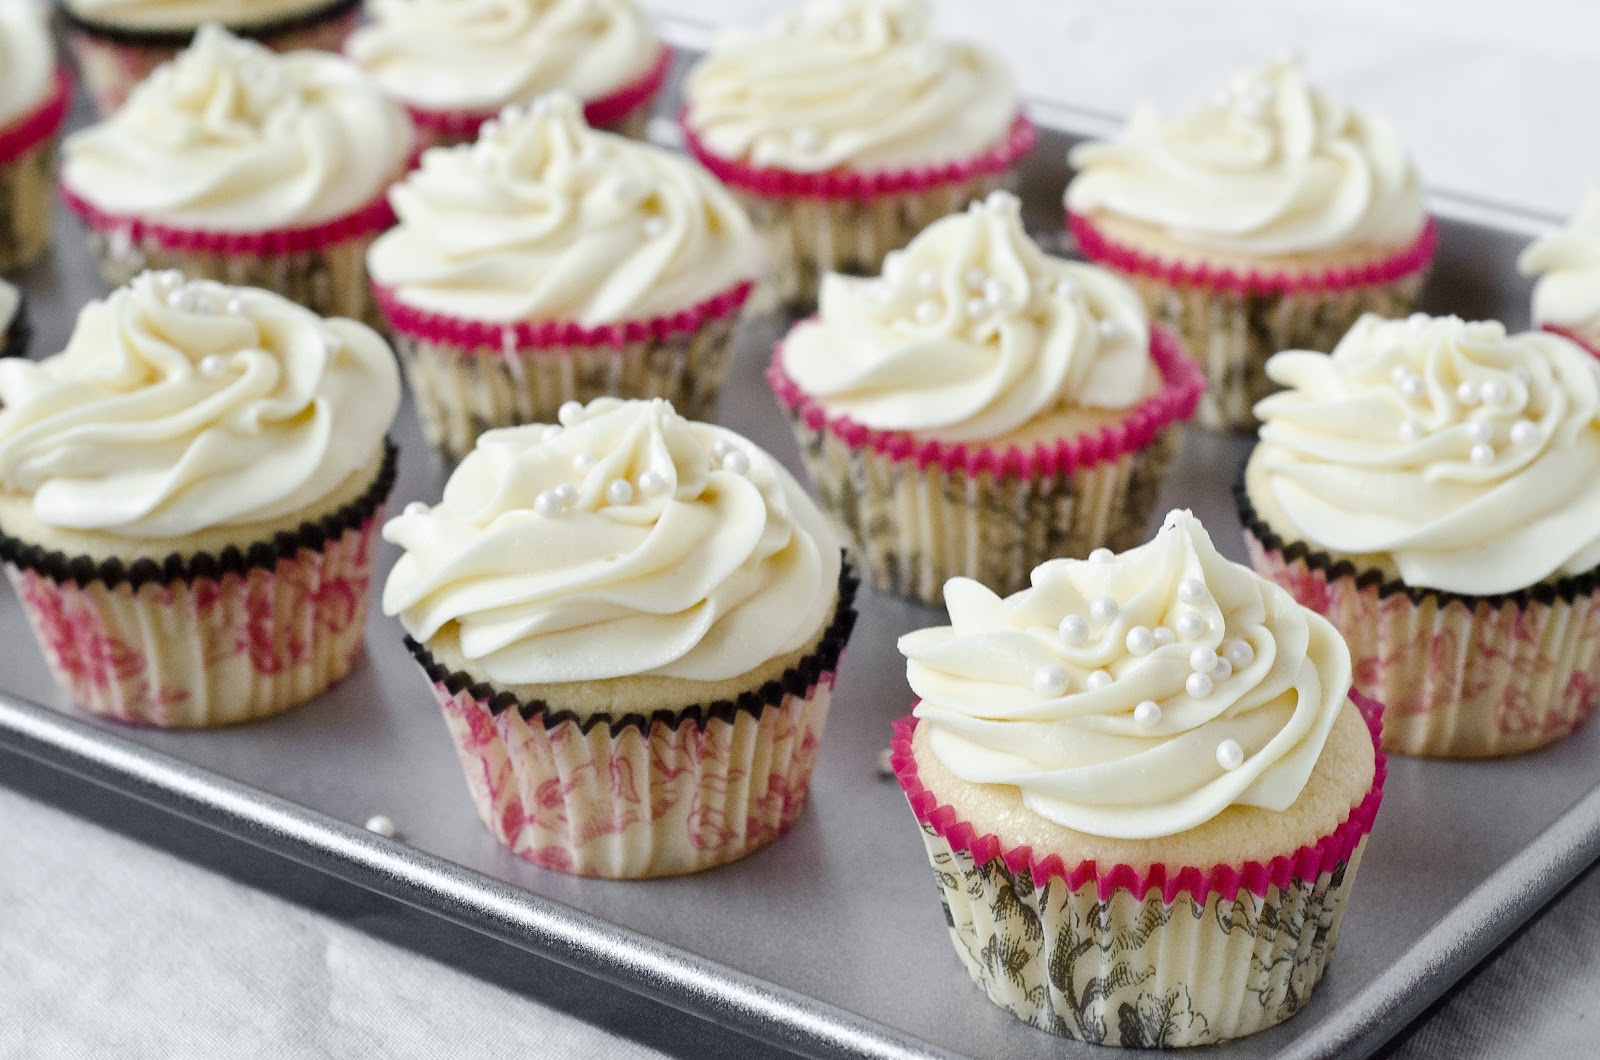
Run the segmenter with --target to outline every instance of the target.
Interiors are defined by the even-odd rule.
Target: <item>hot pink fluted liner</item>
[[[1559,325],[1550,324],[1546,323],[1540,326],[1541,330],[1558,335],[1571,341],[1582,347],[1592,355],[1600,358],[1600,348],[1595,343],[1580,336],[1577,332]]]
[[[960,183],[981,176],[1002,174],[1032,149],[1037,137],[1036,129],[1026,116],[1019,112],[1006,136],[981,154],[953,162],[901,170],[859,171],[843,168],[813,173],[749,165],[714,154],[689,126],[687,108],[678,117],[687,150],[716,177],[725,184],[759,196],[840,199],[863,199],[918,192],[944,185]]]
[[[1391,283],[1424,269],[1432,259],[1438,243],[1437,223],[1430,216],[1410,247],[1386,258],[1365,264],[1301,273],[1248,271],[1243,274],[1233,269],[1170,261],[1110,238],[1086,216],[1068,211],[1066,221],[1081,253],[1091,261],[1126,273],[1155,279],[1177,287],[1196,287],[1242,294],[1274,292],[1293,294],[1316,294]]]
[[[664,82],[671,63],[671,52],[662,46],[657,57],[644,74],[609,94],[584,103],[583,107],[585,122],[594,127],[610,125],[623,119],[637,108],[648,104],[655,98]],[[482,125],[497,116],[498,110],[484,111],[434,110],[409,104],[403,104],[418,128],[445,138],[464,140],[476,139]]]
[[[519,350],[582,347],[611,347],[648,339],[697,332],[709,320],[724,318],[740,311],[755,285],[749,280],[677,313],[647,319],[587,327],[571,321],[530,321],[502,323],[461,319],[406,305],[392,288],[373,283],[373,289],[378,305],[393,331],[426,343],[451,346],[463,350],[515,348]]]
[[[70,108],[74,87],[74,79],[66,66],[58,66],[54,71],[52,88],[42,103],[33,110],[18,117],[0,130],[0,164],[6,164],[33,149],[57,133],[61,127]]]
[[[1340,826],[1324,838],[1268,863],[1252,862],[1206,868],[1157,865],[1143,872],[1122,863],[1103,870],[1093,861],[1068,866],[1058,854],[1039,859],[1029,847],[1006,848],[994,834],[980,835],[949,806],[940,803],[920,782],[911,742],[918,722],[913,715],[895,721],[890,762],[918,821],[932,829],[957,852],[967,852],[979,866],[1001,856],[1011,872],[1029,871],[1036,885],[1047,879],[1062,879],[1071,891],[1093,881],[1103,902],[1121,888],[1141,900],[1152,890],[1158,890],[1169,905],[1179,893],[1189,893],[1201,907],[1213,893],[1230,902],[1244,889],[1264,898],[1272,887],[1284,888],[1294,881],[1314,882],[1352,856],[1360,842],[1370,831],[1381,803],[1386,773],[1386,758],[1378,747],[1382,715],[1382,705],[1353,690],[1349,694],[1372,733],[1376,771],[1371,789]]]
[[[848,417],[832,415],[789,376],[783,366],[784,346],[780,341],[767,372],[768,381],[781,403],[813,431],[826,430],[852,448],[869,447],[895,461],[914,461],[920,470],[932,464],[973,475],[988,472],[1036,479],[1090,467],[1145,449],[1162,429],[1191,417],[1207,383],[1199,366],[1184,354],[1180,341],[1164,328],[1152,326],[1150,352],[1164,380],[1161,389],[1134,408],[1120,424],[1050,443],[1039,442],[1027,450],[1013,444],[1002,451],[986,445],[923,439],[905,432],[877,430],[857,423]]]

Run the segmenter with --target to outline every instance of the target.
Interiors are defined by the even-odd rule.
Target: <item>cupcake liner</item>
[[[688,151],[734,192],[766,243],[771,272],[762,294],[762,305],[814,305],[824,273],[877,274],[887,253],[902,247],[934,220],[964,208],[970,201],[1014,184],[1013,165],[1033,147],[1037,130],[1020,112],[1006,136],[989,150],[970,158],[938,165],[900,170],[869,172],[840,169],[816,174],[752,166],[712,154],[680,115],[680,124]]]
[[[1331,350],[1361,315],[1369,312],[1388,317],[1402,317],[1414,307],[1438,241],[1437,224],[1430,218],[1415,241],[1402,251],[1372,263],[1297,274],[1234,270],[1168,261],[1109,238],[1085,215],[1068,213],[1068,226],[1083,257],[1118,273],[1138,290],[1152,317],[1178,332],[1188,352],[1204,366],[1209,387],[1198,416],[1208,428],[1255,431],[1254,404],[1277,389],[1265,375],[1266,359],[1285,349]]]
[[[266,718],[314,697],[346,674],[361,651],[377,534],[394,477],[395,451],[390,446],[380,475],[361,498],[323,519],[242,550],[230,547],[220,554],[173,554],[161,563],[147,559],[130,564],[66,556],[0,534],[0,556],[55,680],[83,709],[121,722],[167,728],[212,727]]]
[[[50,245],[54,167],[61,129],[70,106],[74,83],[66,67],[57,67],[50,90],[41,104],[0,129],[0,271],[11,271],[35,262]]]
[[[583,109],[585,121],[590,127],[645,141],[649,113],[671,67],[671,51],[663,46],[649,68],[633,81],[604,96],[585,102]],[[482,124],[497,117],[498,110],[479,111],[437,110],[403,103],[427,147],[449,146],[476,141]]]
[[[1133,1048],[1181,1047],[1215,1043],[1255,1033],[1289,1018],[1306,1003],[1330,960],[1370,829],[1380,805],[1386,768],[1380,751],[1370,792],[1337,829],[1315,843],[1269,862],[1205,868],[1156,865],[1144,873],[1127,865],[1065,864],[1057,854],[1041,858],[1028,847],[1006,848],[995,835],[981,835],[922,786],[912,751],[915,718],[897,721],[890,760],[922,830],[957,957],[989,999],[1024,1021],[1052,1033],[1095,1044]],[[1377,741],[1378,705],[1353,695]]]
[[[734,333],[753,287],[748,281],[679,313],[647,320],[589,327],[567,322],[492,323],[448,317],[404,304],[392,289],[374,284],[375,296],[395,338],[428,441],[456,461],[468,454],[483,431],[529,423],[554,422],[560,406],[569,400],[585,403],[599,396],[669,399],[686,418],[711,420],[727,369]]]
[[[1407,755],[1448,758],[1479,758],[1516,754],[1549,744],[1574,732],[1588,719],[1600,694],[1600,569],[1499,596],[1471,596],[1409,586],[1297,542],[1286,542],[1260,519],[1241,484],[1235,490],[1253,568],[1334,623],[1350,647],[1357,686],[1387,705],[1382,742],[1386,750]]]
[[[1575,343],[1596,357],[1600,357],[1600,339],[1587,337],[1574,330],[1557,325],[1547,323],[1540,326],[1541,330],[1558,335]]]
[[[651,878],[696,872],[753,854],[787,831],[803,809],[828,712],[837,666],[855,619],[853,578],[844,574],[836,613],[817,650],[778,679],[728,702],[623,716],[551,713],[541,704],[524,704],[460,672],[449,673],[415,640],[406,643],[429,677],[462,763],[469,793],[486,828],[508,849],[533,864],[577,875],[621,879]]]
[[[1097,546],[1120,551],[1140,543],[1176,441],[1176,427],[1192,414],[1206,384],[1170,333],[1156,327],[1151,334],[1151,354],[1163,377],[1163,386],[1114,427],[1029,448],[939,442],[900,432],[878,431],[831,414],[786,375],[781,343],[768,370],[769,383],[791,419],[818,501],[841,531],[869,582],[881,591],[940,606],[945,582],[956,575],[974,578],[1002,596],[1027,586],[1034,566],[1060,556],[1085,556]]]
[[[190,279],[204,279],[271,290],[323,316],[348,317],[377,327],[381,322],[366,273],[366,253],[373,241],[396,221],[385,190],[363,206],[343,216],[310,226],[255,232],[228,232],[179,226],[108,213],[62,182],[59,190],[64,203],[83,223],[105,281],[119,287],[146,269],[177,269]]]
[[[13,357],[26,357],[33,337],[34,330],[27,295],[19,290],[17,306],[10,323],[0,335],[0,358]]]
[[[164,30],[124,28],[89,20],[73,13],[67,4],[59,5],[65,25],[65,38],[82,72],[88,92],[100,117],[108,117],[121,107],[136,85],[158,67],[174,58],[192,42],[195,28]],[[274,51],[317,50],[339,52],[360,19],[360,0],[337,0],[330,4],[305,13],[248,26],[227,26],[232,34],[252,39]]]

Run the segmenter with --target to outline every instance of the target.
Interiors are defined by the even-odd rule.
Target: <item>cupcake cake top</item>
[[[1239,76],[1211,102],[1172,121],[1147,106],[1137,109],[1118,140],[1082,144],[1071,151],[1070,162],[1077,172],[1066,192],[1066,205],[1074,214],[1106,214],[1147,225],[1180,243],[1205,250],[1255,256],[1279,256],[1364,246],[1403,247],[1416,238],[1426,223],[1418,178],[1396,133],[1385,120],[1357,113],[1309,85],[1295,62],[1282,62]]]
[[[279,55],[210,23],[200,29],[192,46],[141,83],[115,116],[69,137],[64,144],[63,182],[104,212],[226,232],[258,232],[316,224],[349,214],[373,201],[404,168],[412,147],[412,129],[407,116],[349,61],[326,52],[304,51]]]
[[[999,59],[972,45],[941,40],[935,36],[924,0],[814,0],[758,29],[726,31],[688,77],[686,122],[713,155],[802,173],[842,168],[880,170],[941,163],[976,155],[1003,139],[1015,117],[1018,105],[1010,78]]]
[[[566,90],[587,101],[602,97],[640,78],[656,60],[659,46],[647,20],[631,0],[374,0],[366,8],[371,21],[352,36],[345,50],[393,96],[420,108],[455,111],[490,111],[555,90]]]
[[[1533,296],[1533,316],[1536,324],[1560,327],[1590,339],[1600,339],[1600,187],[1590,190],[1581,209],[1568,228],[1538,240],[1529,246],[1520,257],[1518,265],[1523,274],[1538,277]]]
[[[37,108],[46,99],[52,86],[55,67],[54,43],[48,25],[49,14],[46,6],[36,0],[0,0],[0,127],[5,125]]]
[[[1147,318],[1138,297],[1125,283],[1102,269],[1046,256],[1023,230],[1018,199],[1010,193],[999,192],[931,225],[902,250],[888,255],[881,278],[865,279],[829,274],[822,283],[819,316],[796,326],[785,341],[783,367],[798,386],[832,411],[873,429],[912,432],[952,441],[985,440],[1012,433],[1041,415],[1062,408],[1127,409],[1148,394],[1153,374]]]
[[[130,538],[171,539],[206,529],[274,520],[313,507],[377,456],[399,403],[399,379],[391,351],[374,331],[352,320],[323,319],[274,293],[201,281],[187,283],[174,273],[147,273],[82,310],[65,350],[40,361],[0,360],[0,489],[31,498],[32,517],[45,527],[110,532]]]
[[[383,608],[421,642],[449,641],[475,674],[501,685],[591,681],[638,674],[711,682],[737,677],[777,656],[803,647],[822,625],[836,595],[842,557],[833,531],[795,480],[770,456],[730,430],[681,418],[666,401],[602,399],[563,407],[560,425],[534,425],[487,432],[451,476],[437,506],[413,505],[385,526],[384,536],[405,550],[384,587]]]
[[[1202,525],[1188,511],[1173,511],[1153,541],[1119,555],[1098,549],[1087,561],[1056,559],[1035,568],[1029,588],[1002,599],[975,581],[957,578],[945,586],[951,625],[912,632],[899,641],[932,753],[955,775],[971,783],[1014,786],[1032,812],[1080,833],[1122,840],[1172,836],[1197,827],[1234,805],[1285,811],[1299,798],[1349,692],[1352,671],[1349,650],[1330,622],[1294,601],[1287,591],[1219,555]]]
[[[730,194],[703,170],[680,156],[587,127],[575,98],[561,92],[535,101],[528,109],[508,108],[499,120],[485,124],[476,144],[428,150],[419,167],[389,195],[401,223],[378,239],[368,255],[371,275],[408,305],[458,318],[495,322],[560,320],[591,326],[678,313],[759,275],[762,249],[749,221]]]
[[[180,31],[214,21],[236,29],[248,29],[332,6],[331,0],[64,0],[65,6],[75,15],[107,26],[156,32]]]
[[[1600,565],[1600,362],[1571,341],[1542,331],[1508,336],[1502,324],[1416,315],[1404,322],[1365,316],[1328,355],[1304,351],[1280,352],[1267,363],[1267,375],[1286,390],[1257,403],[1262,438],[1250,461],[1251,495],[1270,524],[1323,549],[1389,561],[1407,585],[1475,595],[1515,592],[1555,575],[1581,573]]]

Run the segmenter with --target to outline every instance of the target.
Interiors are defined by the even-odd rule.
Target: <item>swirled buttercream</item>
[[[369,253],[369,272],[408,305],[466,319],[492,321],[561,320],[591,325],[663,315],[683,310],[760,274],[761,246],[740,206],[706,173],[681,157],[585,126],[577,100],[564,93],[542,98],[525,112],[515,110],[483,130],[476,145],[426,151],[421,167],[390,193],[400,224],[379,238]]]
[[[818,318],[798,325],[785,341],[784,369],[799,386],[834,411],[875,429],[909,431],[954,441],[989,439],[1011,432],[1043,413],[1066,406],[1127,409],[1143,397],[1152,372],[1147,318],[1137,296],[1125,283],[1101,269],[1048,257],[1026,236],[1015,196],[999,191],[962,213],[934,222],[905,249],[888,256],[882,279],[858,279],[830,273],[823,281]]]
[[[48,8],[37,0],[0,0],[0,127],[34,110],[44,102],[51,88],[55,64],[55,50],[48,24]]]
[[[1286,389],[1255,406],[1263,428],[1249,467],[1253,491],[1288,524],[1283,530],[1321,548],[1345,554],[1387,557],[1407,585],[1478,595],[1518,591],[1555,574],[1580,573],[1600,565],[1600,362],[1566,339],[1542,331],[1508,336],[1500,323],[1416,316],[1407,321],[1387,321],[1368,315],[1328,354],[1299,351],[1279,353],[1267,364],[1268,377]]]
[[[65,0],[66,5],[74,14],[111,26],[158,31],[178,31],[195,28],[209,21],[215,21],[236,30],[245,30],[274,21],[308,13],[331,4],[327,0]]]
[[[353,63],[329,53],[305,51],[279,55],[209,23],[199,31],[192,46],[139,85],[123,108],[107,120],[69,137],[64,146],[63,182],[102,211],[181,225],[230,232],[253,232],[315,224],[348,214],[372,201],[403,170],[413,145],[410,121]]]
[[[686,122],[713,154],[758,165],[810,173],[841,167],[876,170],[941,163],[978,154],[1004,138],[1018,107],[1012,82],[999,59],[974,46],[937,39],[924,0],[815,0],[759,29],[728,31],[716,40],[709,55],[691,72],[686,87]]]
[[[712,682],[737,677],[802,646],[821,629],[835,598],[841,561],[837,539],[811,500],[778,462],[731,431],[682,418],[664,401],[599,400],[564,410],[562,426],[533,425],[487,432],[451,476],[437,506],[414,508],[387,523],[383,535],[406,550],[387,581],[382,607],[420,641],[449,636],[474,674],[501,685],[546,684],[645,674]]]
[[[1600,343],[1600,187],[1589,192],[1583,206],[1568,228],[1538,240],[1528,247],[1518,261],[1519,268],[1524,274],[1538,277],[1533,296],[1532,312],[1536,323],[1564,328],[1593,343]]]
[[[604,96],[641,77],[655,60],[659,46],[648,22],[632,0],[374,0],[367,6],[371,22],[353,35],[345,51],[393,96],[417,107],[444,110],[485,111],[528,101],[548,91],[565,90],[586,101]]]
[[[1105,552],[1086,561],[1052,560],[1033,570],[1031,587],[1003,599],[972,580],[954,579],[945,586],[951,625],[913,632],[899,641],[931,750],[951,772],[971,783],[1015,786],[1031,811],[1080,833],[1122,839],[1154,838],[1188,831],[1236,805],[1288,810],[1304,788],[1349,691],[1352,665],[1347,647],[1329,621],[1296,603],[1286,591],[1218,554],[1201,524],[1186,511],[1173,511],[1153,541],[1118,556]]]
[[[32,496],[32,514],[42,525],[152,539],[177,538],[204,529],[268,521],[313,508],[377,455],[399,404],[399,375],[387,346],[373,330],[351,320],[325,320],[271,292],[201,281],[186,284],[176,273],[146,274],[82,310],[65,350],[40,362],[0,360],[0,481],[6,493]]]
[[[1215,101],[1171,122],[1148,106],[1138,109],[1117,141],[1082,144],[1069,155],[1077,174],[1066,189],[1067,208],[1078,214],[1103,213],[1153,226],[1175,241],[1202,250],[1260,256],[1285,255],[1366,246],[1390,248],[1410,244],[1426,223],[1417,176],[1397,135],[1385,120],[1358,114],[1308,85],[1296,64],[1282,63],[1239,76]]]

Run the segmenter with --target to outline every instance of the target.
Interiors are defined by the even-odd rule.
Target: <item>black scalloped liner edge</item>
[[[1470,610],[1486,602],[1493,610],[1509,604],[1524,610],[1531,602],[1549,606],[1558,601],[1569,604],[1578,598],[1593,595],[1600,583],[1600,567],[1578,575],[1570,575],[1553,582],[1542,582],[1529,588],[1509,593],[1479,596],[1429,588],[1410,586],[1397,579],[1385,580],[1383,572],[1369,568],[1359,568],[1348,559],[1338,559],[1301,541],[1286,541],[1262,520],[1247,496],[1243,465],[1233,488],[1238,514],[1244,529],[1269,551],[1280,553],[1288,562],[1301,561],[1309,568],[1323,572],[1327,579],[1352,578],[1360,589],[1376,588],[1379,598],[1406,595],[1415,605],[1433,598],[1441,609],[1458,602]]]
[[[19,290],[17,306],[11,321],[0,338],[0,358],[17,358],[26,357],[33,335],[33,326],[30,314],[27,296]]]
[[[836,669],[857,618],[854,602],[860,581],[846,564],[841,570],[838,601],[834,616],[815,651],[762,687],[743,693],[735,700],[721,700],[674,710],[658,710],[647,716],[636,712],[620,716],[599,712],[585,716],[569,711],[551,713],[543,702],[524,703],[510,691],[497,691],[491,683],[477,681],[464,671],[449,671],[421,644],[408,635],[403,640],[409,652],[434,684],[443,684],[452,696],[465,691],[495,715],[514,709],[529,723],[538,715],[546,732],[573,721],[585,735],[605,723],[613,738],[630,727],[647,736],[657,722],[673,729],[690,720],[702,731],[715,718],[732,724],[740,713],[756,716],[781,705],[786,695],[805,696],[825,674]]]
[[[187,29],[142,29],[123,27],[101,22],[74,13],[66,3],[57,5],[66,24],[87,34],[120,44],[164,48],[185,48],[191,43],[198,26]],[[237,26],[225,25],[230,34],[254,40],[300,30],[346,14],[361,7],[362,0],[335,0],[335,2],[308,11],[271,20]]]
[[[256,569],[269,569],[304,550],[317,550],[367,521],[387,499],[395,481],[398,449],[385,438],[385,455],[377,478],[357,499],[316,521],[303,522],[297,530],[280,532],[269,541],[256,542],[243,551],[231,544],[219,554],[173,552],[160,561],[145,557],[128,564],[117,558],[98,561],[86,555],[71,556],[14,538],[0,530],[0,560],[60,583],[71,582],[82,587],[98,581],[113,589],[126,582],[135,590],[148,583],[167,584],[205,580],[220,581],[224,575]]]

